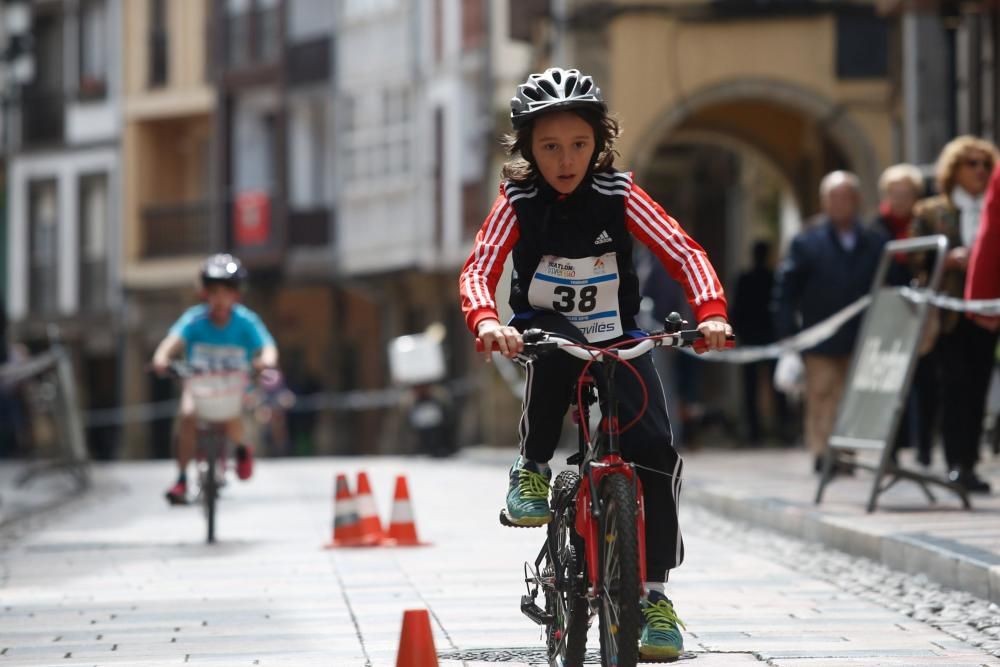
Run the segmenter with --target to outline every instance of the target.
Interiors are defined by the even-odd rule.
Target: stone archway
[[[846,168],[857,174],[861,182],[866,205],[876,204],[879,163],[874,145],[843,105],[836,104],[824,96],[806,88],[780,80],[763,78],[741,78],[701,89],[675,103],[639,133],[640,140],[635,143],[631,161],[641,177],[659,146],[680,129],[696,129],[731,135],[770,156],[784,168],[791,181],[797,184],[796,190],[803,212],[815,208],[815,191],[822,173],[807,174],[788,157],[794,157],[796,138],[782,135],[783,123],[792,124],[805,143],[830,144],[833,153],[839,153],[844,164],[837,165],[838,159],[829,160],[825,168]],[[807,184],[804,179],[816,181]]]

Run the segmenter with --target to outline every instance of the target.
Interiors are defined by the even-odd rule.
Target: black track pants
[[[682,460],[674,448],[662,386],[653,364],[650,353],[630,361],[640,374],[648,395],[647,407],[640,421],[620,437],[622,458],[653,470],[638,469],[644,495],[646,519],[647,581],[666,581],[667,571],[680,565],[683,559],[683,543],[678,522],[678,505],[682,476]],[[560,438],[563,420],[576,389],[576,382],[584,362],[555,350],[528,364],[525,396],[519,428],[520,450],[527,459],[542,463],[550,461]],[[642,388],[636,376],[622,364],[614,372],[620,424],[624,426],[632,420],[642,406]],[[538,328],[585,342],[577,328],[559,314],[544,312],[527,319],[515,319],[511,324],[521,331],[531,328]],[[594,364],[590,371],[603,382],[601,364]]]
[[[941,335],[938,344],[942,359],[942,391],[943,405],[941,426],[947,463],[950,468],[973,468],[979,460],[979,452],[986,398],[992,374],[997,335],[982,328],[963,316],[953,331]]]

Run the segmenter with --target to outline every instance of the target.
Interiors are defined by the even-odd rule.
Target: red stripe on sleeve
[[[459,280],[459,286],[462,310],[468,327],[474,334],[480,321],[491,318],[499,320],[494,294],[506,259],[519,237],[519,231],[514,211],[501,187],[501,192],[495,201],[490,212],[476,236],[473,248],[463,267]]]
[[[628,230],[645,245],[650,248],[672,277],[683,286],[698,322],[712,316],[726,317],[726,301],[722,285],[703,248],[695,241],[643,190],[633,183],[626,201],[626,225]]]

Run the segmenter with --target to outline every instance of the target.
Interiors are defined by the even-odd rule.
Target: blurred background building
[[[3,195],[0,199],[0,276],[14,339],[40,349],[55,325],[74,353],[86,410],[152,403],[171,397],[174,388],[145,372],[153,347],[180,312],[194,301],[197,264],[208,253],[228,249],[246,261],[252,276],[246,301],[264,317],[278,341],[289,385],[303,394],[378,391],[388,384],[386,345],[393,338],[441,321],[447,332],[449,376],[467,388],[461,412],[462,442],[509,443],[517,413],[516,398],[475,357],[457,305],[456,275],[496,191],[510,94],[528,73],[549,65],[575,66],[593,74],[623,123],[619,166],[635,171],[638,181],[707,248],[725,283],[731,284],[759,237],[781,246],[816,212],[818,180],[829,170],[846,167],[859,175],[873,209],[877,175],[898,160],[930,165],[945,141],[962,132],[998,139],[1000,23],[990,3],[893,0],[495,0],[3,0],[0,32],[3,60]],[[300,453],[396,451],[400,427],[394,410],[320,410],[295,448]],[[169,418],[90,428],[90,447],[97,457],[169,455]],[[707,368],[714,391],[705,401],[735,412],[733,369]]]

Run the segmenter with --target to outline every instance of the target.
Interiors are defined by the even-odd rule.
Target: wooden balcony
[[[142,257],[149,259],[191,255],[209,255],[213,250],[210,208],[207,201],[149,205],[143,208],[142,215],[143,234]]]

